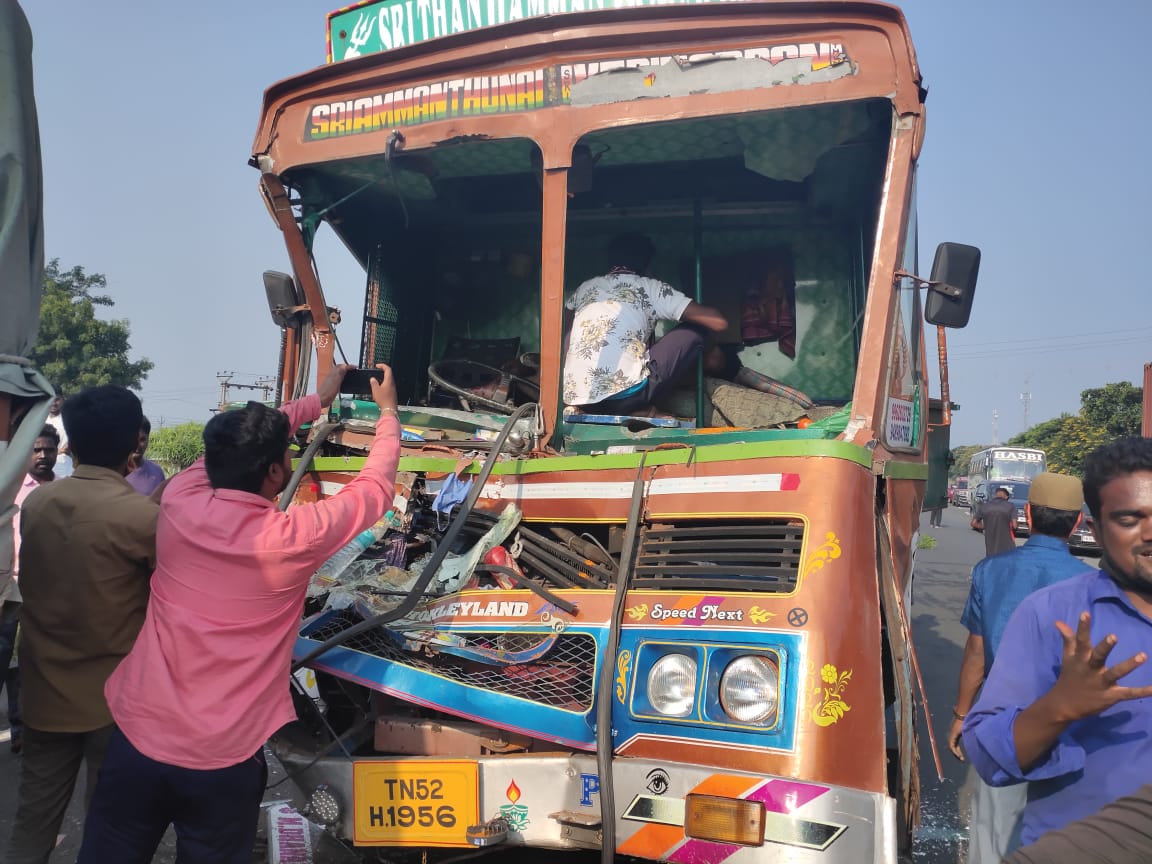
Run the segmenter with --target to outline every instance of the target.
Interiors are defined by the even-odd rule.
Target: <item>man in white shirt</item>
[[[63,424],[61,409],[64,399],[63,395],[57,389],[57,395],[53,400],[49,409],[49,415],[46,419],[46,424],[54,428],[58,438],[58,457],[55,463],[54,473],[57,478],[63,478],[71,475],[74,468],[68,443],[68,436]]]
[[[615,237],[609,246],[610,272],[582,283],[565,304],[571,319],[564,365],[563,388],[564,404],[581,407],[587,413],[651,416],[656,413],[653,404],[701,354],[705,332],[722,332],[729,325],[717,309],[699,304],[666,283],[644,276],[655,248],[645,235],[632,233]],[[683,323],[652,343],[656,324],[664,319]]]

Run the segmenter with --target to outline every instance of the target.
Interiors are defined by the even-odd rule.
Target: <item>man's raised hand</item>
[[[330,406],[340,392],[340,387],[346,373],[355,367],[348,364],[335,364],[326,377],[317,387],[317,394],[321,401],[322,406],[326,408]]]
[[[391,367],[385,364],[377,364],[377,368],[384,372],[381,380],[372,379],[371,384],[372,395],[375,402],[382,412],[397,412],[398,401],[394,376]]]
[[[1065,622],[1055,622],[1064,643],[1061,669],[1059,677],[1049,694],[1052,705],[1061,720],[1071,722],[1099,714],[1121,701],[1143,698],[1152,696],[1152,685],[1140,687],[1121,686],[1118,682],[1145,662],[1148,655],[1142,651],[1127,659],[1112,666],[1106,666],[1109,656],[1118,639],[1111,633],[1093,647],[1090,630],[1091,615],[1086,611],[1080,614],[1075,633]]]

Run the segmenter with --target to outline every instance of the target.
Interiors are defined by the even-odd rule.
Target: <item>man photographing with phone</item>
[[[87,820],[79,862],[149,862],[169,823],[175,825],[180,860],[245,864],[250,860],[266,778],[263,744],[278,728],[295,719],[288,686],[291,655],[310,577],[320,564],[381,517],[392,504],[400,444],[396,389],[390,367],[380,365],[381,378],[370,380],[371,394],[380,410],[375,439],[360,474],[332,498],[279,511],[274,502],[292,477],[290,436],[302,423],[316,419],[337,396],[350,366],[336,366],[314,394],[274,410],[260,403],[215,415],[204,428],[205,457],[171,480],[163,494],[157,531],[157,563],[144,625],[132,649],[107,682],[105,693],[116,726]]]

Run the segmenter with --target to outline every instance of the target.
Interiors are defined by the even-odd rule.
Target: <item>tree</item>
[[[1048,470],[1082,476],[1082,463],[1085,456],[1094,449],[1119,437],[1140,434],[1142,415],[1142,389],[1127,382],[1119,382],[1081,391],[1081,411],[1075,415],[1065,414],[1038,424],[1009,440],[1007,445],[1028,447],[1045,450]]]
[[[1116,437],[1081,414],[1066,418],[1059,432],[1050,443],[1046,450],[1048,470],[1082,477],[1082,465],[1084,457],[1094,449],[1111,441]]]
[[[102,274],[86,274],[79,265],[66,272],[60,269],[58,259],[52,259],[46,267],[38,340],[31,353],[31,358],[45,376],[59,389],[69,392],[96,385],[115,384],[138,390],[154,364],[145,358],[132,362],[128,358],[130,328],[127,319],[104,321],[95,316],[95,306],[114,306],[112,298],[106,294],[107,280]]]
[[[1025,447],[1048,451],[1060,436],[1065,425],[1074,416],[1066,413],[1058,417],[1047,420],[1037,424],[1008,440],[1007,446]]]
[[[1141,435],[1143,391],[1141,387],[1137,387],[1128,382],[1108,383],[1102,387],[1084,390],[1081,394],[1081,415],[1087,420],[1106,431],[1113,437],[1137,436]]]
[[[987,445],[978,444],[976,445],[964,445],[951,449],[951,455],[953,460],[949,469],[949,481],[968,474],[968,467],[972,456],[976,453],[986,448]]]
[[[203,454],[203,423],[189,422],[178,426],[158,428],[151,431],[147,457],[160,464],[167,474],[172,474],[189,466]]]

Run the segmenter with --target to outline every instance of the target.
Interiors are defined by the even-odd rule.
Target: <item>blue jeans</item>
[[[20,603],[6,602],[0,609],[0,685],[7,690],[7,715],[13,741],[20,737],[23,729],[19,703],[19,673],[17,668],[9,668],[15,647],[18,630]]]
[[[243,762],[220,769],[198,770],[163,764],[144,755],[117,729],[113,733],[86,819],[78,864],[149,864],[169,824],[174,826],[177,838],[177,860],[183,864],[250,864],[267,773],[263,749]]]

